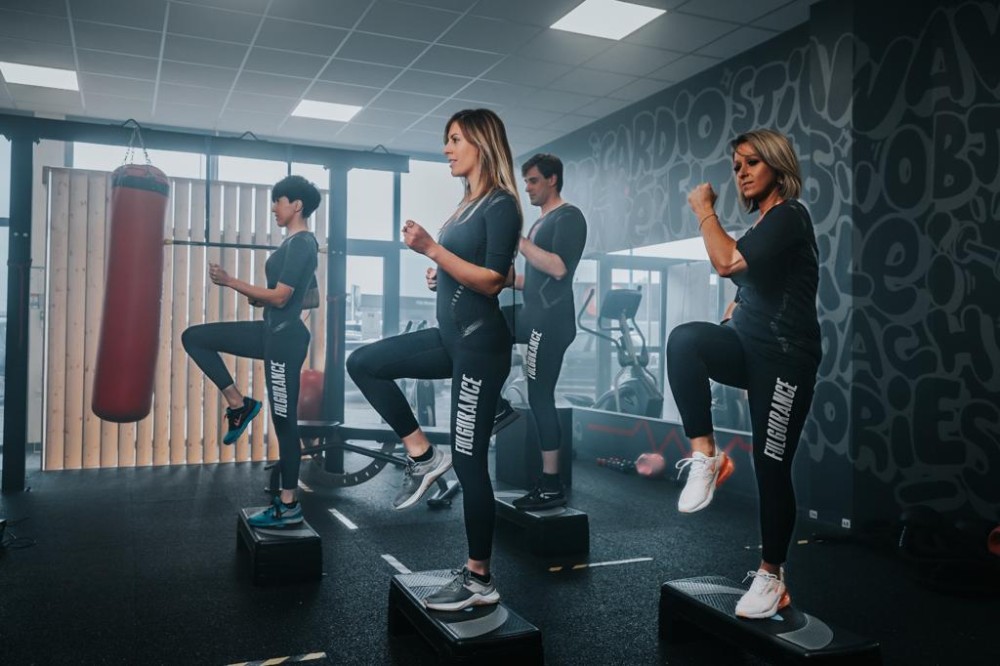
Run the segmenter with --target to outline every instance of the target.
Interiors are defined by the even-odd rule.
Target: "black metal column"
[[[11,141],[10,216],[7,309],[8,316],[6,336],[6,380],[4,411],[2,492],[19,492],[24,490],[25,484],[27,426],[28,322],[30,282],[31,248],[33,141],[29,138],[14,136]]]
[[[324,389],[323,416],[324,420],[344,421],[345,379],[344,375],[345,361],[346,300],[347,228],[347,168],[332,164],[329,173],[329,194],[327,238],[328,257],[326,325],[326,355],[324,370]]]

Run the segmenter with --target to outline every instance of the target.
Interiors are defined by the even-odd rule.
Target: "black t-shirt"
[[[510,193],[498,188],[483,197],[445,225],[438,240],[443,247],[467,262],[489,269],[506,276],[513,262],[518,245],[522,221],[516,201]],[[506,326],[500,313],[497,298],[481,294],[462,285],[445,271],[438,269],[437,316],[439,326],[456,329],[466,336],[485,323],[497,323],[506,330]]]
[[[569,310],[571,319],[575,311],[572,287],[573,277],[586,243],[587,229],[585,218],[579,208],[571,204],[563,204],[544,215],[533,225],[528,237],[538,248],[558,255],[565,265],[567,272],[561,279],[557,279],[525,262],[523,295],[525,308],[547,310],[559,305],[560,309]]]
[[[808,213],[799,201],[789,200],[773,207],[737,241],[737,247],[749,268],[731,277],[738,287],[732,323],[738,334],[747,342],[761,346],[761,350],[775,360],[819,363],[821,356],[820,331],[816,306],[818,283],[818,252],[814,229]]]
[[[281,324],[300,319],[303,300],[310,286],[315,284],[315,274],[318,263],[318,243],[312,232],[304,231],[287,236],[278,248],[268,258],[265,264],[266,281],[268,289],[274,289],[279,282],[293,288],[293,294],[282,308],[268,306],[264,307],[264,320],[272,330]]]

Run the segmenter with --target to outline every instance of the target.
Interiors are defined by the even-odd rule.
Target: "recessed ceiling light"
[[[76,71],[6,62],[0,62],[0,71],[7,83],[51,88],[74,91],[79,91],[79,86]]]
[[[349,121],[362,107],[359,106],[322,102],[310,100],[302,100],[291,114],[295,116],[325,120],[345,122]]]
[[[665,10],[614,0],[586,0],[550,27],[554,29],[617,40],[621,39],[665,13]]]

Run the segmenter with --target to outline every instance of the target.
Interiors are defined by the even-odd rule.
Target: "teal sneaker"
[[[297,525],[303,522],[303,515],[301,505],[298,501],[292,506],[287,506],[277,496],[269,507],[251,515],[247,519],[249,526],[257,528],[282,528]]]
[[[262,404],[261,402],[248,397],[244,397],[244,403],[242,407],[237,409],[227,408],[226,412],[229,428],[223,439],[224,444],[230,445],[236,442],[246,429],[252,419],[260,412]]]

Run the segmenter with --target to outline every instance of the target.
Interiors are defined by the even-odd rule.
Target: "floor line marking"
[[[298,483],[298,487],[307,493],[311,493],[314,491],[308,485],[303,482],[304,481],[299,480]]]
[[[325,652],[315,652],[301,655],[279,657],[262,660],[239,662],[228,665],[231,666],[276,666],[280,664],[293,663],[298,663],[323,659],[327,656]]]
[[[343,514],[334,508],[330,508],[329,511],[330,514],[339,521],[350,530],[355,530],[359,527]]]
[[[382,554],[381,557],[391,566],[401,574],[408,574],[413,573],[396,558],[389,554]]]
[[[610,561],[587,563],[583,563],[572,565],[562,565],[549,567],[548,572],[559,572],[565,570],[580,570],[590,568],[609,566],[613,566],[652,561],[653,557],[640,557],[634,558]]]

